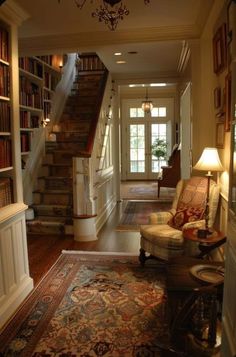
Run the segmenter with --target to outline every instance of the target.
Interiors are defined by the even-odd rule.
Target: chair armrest
[[[167,223],[172,217],[176,212],[176,210],[174,209],[170,209],[172,210],[167,211],[152,213],[149,216],[149,224],[167,224]]]
[[[187,229],[194,228],[204,228],[205,226],[205,220],[197,220],[199,221],[189,222],[184,224],[182,228],[182,232],[183,231]]]

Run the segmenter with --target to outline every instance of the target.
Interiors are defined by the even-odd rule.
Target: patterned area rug
[[[166,211],[170,209],[172,203],[170,202],[143,201],[128,201],[128,202],[118,226],[116,228],[117,231],[139,231],[141,225],[148,224],[149,220],[149,215],[154,212]]]
[[[70,253],[61,255],[58,261],[36,288],[12,320],[0,335],[0,356],[58,356],[62,357],[125,356],[163,356],[160,351],[160,345],[168,340],[167,333],[167,327],[164,316],[165,304],[165,281],[164,272],[155,264],[147,264],[144,270],[138,262],[138,257],[113,255],[77,254]]]
[[[175,190],[174,188],[169,188],[163,187],[160,192],[160,196],[158,199],[157,194],[157,182],[149,182],[145,181],[141,182],[126,181],[121,183],[121,198],[125,200],[152,200],[165,201],[169,200],[172,201],[174,196]]]

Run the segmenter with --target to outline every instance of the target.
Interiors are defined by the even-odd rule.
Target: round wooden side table
[[[198,247],[201,253],[196,257],[201,258],[209,253],[214,249],[218,247],[219,247],[226,242],[226,237],[224,233],[218,230],[213,229],[211,233],[205,238],[199,237],[198,234],[198,229],[194,228],[190,228],[183,231],[183,235],[184,239],[188,241],[196,242],[198,243]]]

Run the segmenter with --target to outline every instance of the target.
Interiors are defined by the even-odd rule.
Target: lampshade
[[[224,169],[220,161],[217,149],[215,148],[210,148],[208,147],[204,149],[200,158],[196,164],[193,168],[197,170],[208,171],[223,171]]]

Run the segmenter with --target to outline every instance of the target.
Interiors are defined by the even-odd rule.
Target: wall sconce
[[[41,124],[44,128],[45,127],[49,124],[50,120],[49,118],[43,118],[41,122]]]
[[[63,67],[63,63],[64,62],[60,61],[59,66],[60,72],[62,72]]]

